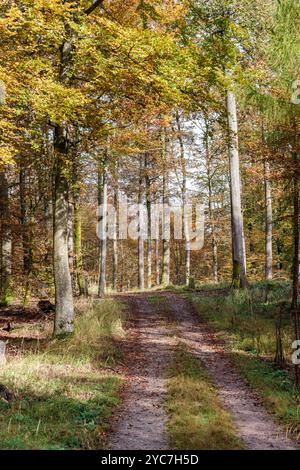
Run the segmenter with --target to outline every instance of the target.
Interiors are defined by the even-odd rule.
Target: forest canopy
[[[22,298],[26,304],[32,295],[40,298],[56,296],[56,335],[73,330],[73,297],[97,290],[101,296],[109,289],[122,290],[135,287],[190,283],[192,279],[204,281],[232,281],[234,285],[244,287],[252,280],[294,278],[293,305],[298,303],[298,254],[299,58],[299,2],[295,0],[243,1],[158,0],[110,1],[8,0],[2,2],[0,24],[1,51],[0,68],[1,92],[0,122],[1,202],[1,302],[7,305],[14,298]],[[203,204],[205,213],[205,242],[202,250],[192,250],[186,223],[182,240],[167,237],[154,241],[149,229],[146,237],[138,236],[136,240],[99,240],[95,231],[100,216],[107,223],[107,213],[97,214],[97,207],[116,204],[124,197],[132,204],[144,204],[150,226],[152,205],[160,203],[180,206],[184,210],[191,204]]]

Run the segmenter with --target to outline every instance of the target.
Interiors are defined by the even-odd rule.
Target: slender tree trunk
[[[22,233],[23,262],[23,272],[25,280],[25,290],[23,300],[23,304],[27,304],[29,300],[30,294],[30,277],[32,272],[33,264],[32,232],[31,232],[29,211],[28,202],[28,197],[26,188],[27,186],[27,172],[25,168],[21,165],[19,175],[19,187],[20,209]]]
[[[156,285],[159,286],[160,284],[160,262],[159,245],[159,239],[155,240],[155,255],[156,279]]]
[[[84,295],[88,296],[88,283],[84,276],[83,269],[82,244],[82,228],[81,205],[80,174],[79,147],[78,148],[79,140],[79,131],[78,127],[74,127],[72,135],[72,193],[71,191],[72,199],[72,204],[69,205],[69,246],[70,268],[72,272],[72,282],[75,294],[80,296]]]
[[[169,227],[170,222],[169,211],[169,171],[166,160],[167,158],[167,150],[166,133],[163,129],[162,136],[162,150],[163,172],[163,204],[164,208],[163,211],[163,245],[162,278],[162,285],[167,287],[170,283],[170,250]]]
[[[293,225],[294,239],[293,272],[293,285],[292,306],[292,311],[294,326],[294,331],[295,339],[299,341],[299,314],[298,310],[299,306],[299,259],[300,239],[300,235],[299,231],[300,227],[299,220],[300,215],[299,192],[299,156],[295,150],[293,153],[293,164],[294,168],[293,183],[293,202],[294,208]],[[295,365],[295,383],[298,388],[299,385],[299,369],[298,365]]]
[[[123,240],[120,240],[120,249],[121,263],[120,269],[121,267],[120,278],[120,291],[123,292],[125,288],[124,277],[124,249]]]
[[[74,263],[76,279],[77,289],[80,296],[84,295],[88,295],[87,285],[84,279],[83,272],[82,244],[82,219],[81,214],[80,195],[79,190],[75,189],[74,194]]]
[[[188,286],[190,284],[191,266],[191,259],[190,242],[189,242],[187,237],[186,236],[185,249],[185,284]],[[188,226],[187,229],[186,234],[188,230]]]
[[[8,183],[5,171],[0,171],[0,206],[1,228],[1,275],[0,304],[7,305],[10,303],[12,296],[12,236],[9,215],[9,196]]]
[[[27,183],[26,172],[25,168],[21,167],[19,174],[19,184],[20,192],[19,190],[20,202],[20,209],[22,232],[23,261],[23,270],[25,277],[29,276],[32,268],[32,256],[31,237],[29,225],[29,210],[27,200],[26,187]]]
[[[182,198],[183,214],[185,214],[187,207],[188,203],[187,182],[187,175],[185,153],[184,146],[180,121],[179,113],[176,111],[176,119],[178,134],[178,139],[180,147],[180,156],[182,175]],[[191,264],[191,253],[190,244],[189,225],[187,217],[184,216],[184,226],[185,248],[185,284],[188,286],[190,282]]]
[[[272,248],[273,234],[273,223],[272,200],[272,192],[270,180],[270,169],[269,162],[265,161],[264,164],[264,172],[265,194],[265,225],[266,229],[265,262],[265,276],[266,280],[272,280],[273,276],[273,252]]]
[[[150,290],[152,286],[152,255],[153,249],[151,229],[151,221],[152,223],[151,214],[151,182],[150,177],[147,170],[145,177],[146,189],[146,196],[147,218],[147,224],[148,234],[147,247],[147,286]],[[148,155],[145,155],[145,165],[146,171],[149,166]]]
[[[206,166],[208,185],[208,199],[209,221],[211,229],[211,235],[212,257],[212,269],[213,279],[216,284],[218,281],[218,248],[216,236],[215,231],[215,223],[213,213],[213,198],[212,177],[213,179],[211,164],[211,158],[209,146],[209,125],[206,119],[205,144]]]
[[[300,246],[299,223],[300,210],[299,201],[299,168],[298,155],[294,152],[293,159],[294,168],[293,185],[293,201],[294,211],[293,222],[294,244],[293,267],[293,286],[292,309],[296,311],[298,307],[299,287],[299,250]]]
[[[182,264],[181,263],[182,260],[181,255],[181,244],[177,242],[175,242],[174,245],[174,266],[175,274],[174,272],[175,277],[175,281],[176,285],[179,285],[181,282],[181,278],[180,273]]]
[[[233,266],[233,285],[245,288],[248,286],[246,269],[246,253],[245,246],[244,229],[241,202],[241,191],[240,168],[239,154],[238,137],[238,127],[237,118],[236,99],[234,94],[231,91],[227,91],[227,107],[229,134],[229,149],[230,171],[231,199],[232,224]]]
[[[100,206],[102,206],[100,220],[100,224],[102,228],[100,235],[101,236],[100,243],[100,258],[99,267],[100,271],[99,276],[99,283],[98,292],[100,297],[104,296],[106,292],[106,272],[107,250],[107,236],[106,232],[107,226],[107,220],[108,198],[108,180],[107,169],[108,155],[106,151],[103,161],[103,165],[99,179],[99,198]]]
[[[69,192],[68,201],[68,247],[69,265],[71,277],[72,286],[74,295],[76,295],[76,285],[75,272],[74,265],[75,267],[74,258],[74,204],[72,198],[71,191]]]
[[[113,247],[113,287],[114,291],[117,291],[118,287],[118,216],[117,218],[118,210],[118,202],[119,196],[118,183],[117,183],[115,188],[114,195],[114,206],[115,210],[114,221],[114,226]]]
[[[138,288],[142,291],[145,287],[145,281],[144,277],[145,269],[145,263],[144,256],[145,258],[144,247],[144,242],[142,226],[143,222],[142,219],[143,215],[140,209],[143,202],[143,195],[144,189],[143,191],[144,174],[143,176],[144,168],[144,161],[143,163],[144,158],[140,157],[140,165],[139,188],[138,198],[139,210],[139,225],[138,248]]]
[[[209,173],[208,175],[209,182],[208,187],[208,194],[209,216],[209,220],[211,228],[211,238],[212,254],[212,258],[213,264],[212,262],[213,279],[216,284],[218,281],[218,248],[217,241],[215,233],[215,223],[213,214],[212,197],[212,190],[211,177]]]

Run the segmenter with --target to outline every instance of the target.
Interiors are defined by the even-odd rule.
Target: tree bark
[[[124,251],[123,240],[120,240],[120,255],[121,259],[120,268],[120,291],[123,292],[125,287],[124,286]]]
[[[209,221],[211,229],[211,235],[212,257],[212,269],[213,279],[216,284],[218,281],[218,248],[215,230],[215,222],[213,212],[213,174],[211,156],[209,145],[209,123],[206,118],[205,124],[206,128],[204,137],[205,151],[206,167],[208,187],[208,199]]]
[[[1,275],[0,304],[7,305],[11,302],[12,298],[12,235],[9,217],[9,194],[7,177],[3,169],[0,173],[0,206],[1,228]]]
[[[143,163],[144,158],[140,157],[140,162],[139,189],[138,196],[139,212],[138,217],[139,215],[139,225],[138,248],[138,288],[142,291],[145,287],[145,263],[144,256],[145,258],[144,247],[144,242],[142,230],[142,214],[140,209],[143,202],[143,196],[144,190],[143,186],[144,178],[143,171],[144,173],[144,161]]]
[[[265,194],[265,228],[266,232],[265,253],[265,280],[272,280],[273,276],[273,252],[272,248],[273,234],[273,223],[272,200],[272,190],[270,180],[270,169],[269,162],[265,161],[264,164],[264,172]]]
[[[59,336],[72,333],[74,328],[74,317],[73,294],[69,262],[68,237],[69,202],[68,198],[69,190],[69,183],[64,171],[65,159],[68,155],[66,130],[57,124],[55,129],[54,142],[55,166],[54,191],[54,219],[53,223],[54,231],[54,269],[55,289],[56,311],[54,326],[54,335]]]
[[[53,256],[55,288],[56,310],[54,325],[54,336],[60,336],[72,333],[74,329],[74,311],[72,283],[69,264],[68,237],[69,194],[70,188],[69,180],[66,174],[66,166],[70,159],[71,153],[69,147],[70,139],[67,125],[60,124],[56,124],[54,130],[53,144],[54,154],[54,197],[53,228],[53,248],[54,252]],[[61,46],[60,51],[60,70],[59,79],[61,83],[69,85],[71,81],[71,72],[73,60],[72,54],[74,48],[72,44],[72,40],[74,33],[66,24],[65,30],[67,38]]]
[[[85,282],[83,274],[83,268],[82,245],[82,219],[81,214],[80,195],[79,190],[75,189],[74,194],[74,262],[76,282],[78,292],[80,296],[84,295],[88,295],[87,289],[87,285]]]
[[[160,284],[160,261],[159,244],[159,239],[155,240],[155,259],[156,277],[156,285],[159,286]]]
[[[211,229],[211,235],[212,257],[212,269],[213,279],[216,284],[218,281],[218,248],[216,236],[215,231],[215,222],[213,212],[213,202],[212,177],[211,164],[208,145],[208,141],[206,145],[207,165],[208,189],[208,201],[209,221]]]
[[[178,133],[178,138],[180,149],[180,158],[182,174],[182,186],[181,190],[182,196],[182,203],[183,213],[184,215],[188,204],[187,181],[187,177],[186,162],[184,145],[182,136],[182,132],[179,114],[177,110],[176,115],[176,121]],[[190,247],[189,224],[187,218],[188,217],[184,217],[184,226],[185,248],[185,283],[188,287],[190,282],[191,266],[191,251]]]
[[[248,286],[246,267],[246,256],[243,219],[241,203],[241,189],[240,170],[237,117],[236,100],[234,93],[228,90],[227,95],[227,109],[229,136],[229,149],[230,171],[231,204],[232,222],[232,236],[233,258],[233,286],[245,288]]]
[[[300,246],[299,223],[300,210],[299,199],[299,165],[298,156],[295,151],[293,154],[294,175],[293,176],[293,205],[294,209],[293,222],[294,245],[293,266],[292,270],[293,272],[293,287],[292,306],[292,310],[296,311],[298,309],[299,287],[299,250]]]
[[[114,291],[117,291],[118,287],[118,219],[117,215],[118,213],[118,203],[119,195],[118,182],[116,182],[116,185],[114,193],[114,206],[115,210],[114,221],[114,226],[113,247],[113,287]]]
[[[108,154],[106,150],[103,160],[102,168],[100,171],[98,184],[99,192],[99,204],[102,208],[101,211],[100,222],[102,227],[101,234],[100,245],[99,276],[99,280],[98,293],[100,297],[104,296],[106,292],[106,272],[107,250],[107,236],[106,232],[107,226],[107,220],[108,198],[108,179],[107,170]]]
[[[25,280],[25,290],[23,298],[23,303],[27,304],[30,294],[30,277],[32,272],[33,264],[32,232],[30,225],[30,220],[26,186],[27,186],[27,172],[25,167],[21,164],[19,175],[19,190],[20,212],[20,218],[22,230],[22,237],[23,259],[23,272]]]
[[[69,266],[72,286],[74,294],[75,296],[76,294],[76,283],[75,274],[74,245],[74,204],[72,196],[70,190],[68,198],[68,246]]]
[[[151,229],[151,206],[152,202],[151,197],[151,182],[150,177],[148,171],[149,166],[148,155],[145,155],[145,165],[146,173],[145,177],[146,193],[147,220],[148,239],[147,242],[147,286],[150,290],[152,286],[152,255],[153,249]]]
[[[291,306],[294,325],[294,330],[295,340],[299,340],[299,335],[300,331],[299,326],[299,310],[298,312],[299,304],[299,259],[300,237],[299,231],[300,227],[299,219],[300,215],[299,192],[299,156],[296,150],[293,153],[293,202],[294,210],[293,221],[294,245],[293,266],[292,270],[293,274],[292,305]],[[295,384],[298,388],[299,384],[299,366],[295,364]]]
[[[163,214],[163,249],[162,272],[162,285],[167,287],[170,283],[170,250],[169,227],[170,222],[169,211],[169,170],[167,164],[167,150],[166,133],[164,129],[162,132],[162,151],[163,173],[163,207],[164,205]]]

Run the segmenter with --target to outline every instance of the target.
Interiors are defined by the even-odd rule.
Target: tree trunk
[[[211,228],[211,235],[212,257],[212,267],[213,279],[215,283],[218,283],[218,248],[217,241],[215,233],[215,223],[213,214],[212,195],[212,187],[210,169],[210,163],[208,163],[209,168],[208,169],[208,181],[209,179],[208,188],[208,196],[209,216],[209,220]]]
[[[152,220],[151,219],[151,179],[147,171],[145,177],[146,191],[146,196],[147,218],[148,239],[147,244],[147,286],[150,290],[152,286],[152,257],[153,247],[152,243],[151,224]],[[149,165],[148,158],[148,154],[145,157],[145,166],[146,171]]]
[[[299,201],[299,168],[298,155],[294,152],[293,159],[294,168],[293,185],[293,204],[294,208],[293,223],[294,244],[293,267],[293,287],[292,308],[295,312],[298,308],[299,284],[299,250],[300,246],[299,223],[300,210]]]
[[[167,151],[166,134],[164,129],[162,135],[162,151],[163,173],[163,207],[164,205],[163,213],[163,245],[162,278],[162,285],[167,287],[170,283],[170,246],[169,227],[170,223],[169,210],[169,172],[166,161],[167,157]]]
[[[212,269],[213,279],[216,284],[218,281],[218,248],[216,236],[215,231],[215,223],[213,213],[213,200],[212,177],[213,179],[211,164],[211,158],[209,146],[209,125],[206,120],[205,144],[206,166],[208,185],[208,199],[209,221],[211,229],[211,235],[212,257]]]
[[[68,241],[69,183],[66,173],[66,167],[70,157],[68,129],[67,125],[56,124],[54,131],[53,143],[54,155],[54,183],[53,238],[53,252],[54,275],[55,289],[56,311],[54,325],[54,335],[59,336],[72,333],[74,329],[74,311],[72,283],[69,264]],[[64,42],[61,46],[60,51],[60,74],[59,78],[61,83],[69,85],[71,80],[70,75],[73,60],[72,55],[73,51],[72,40],[74,33],[69,26],[65,26],[65,31],[68,38]]]
[[[227,91],[227,108],[229,135],[229,149],[230,171],[231,202],[232,224],[233,267],[233,286],[245,288],[248,286],[246,268],[246,256],[244,232],[243,219],[241,204],[241,191],[240,168],[238,138],[237,112],[235,95],[231,91]]]
[[[294,208],[293,225],[294,241],[293,272],[293,282],[292,305],[292,311],[294,326],[294,330],[295,340],[299,340],[299,314],[298,310],[299,304],[299,256],[300,240],[299,227],[300,229],[299,220],[300,215],[299,194],[299,156],[295,150],[293,153],[293,164],[294,168],[293,183],[293,202]],[[299,369],[298,365],[295,365],[295,383],[298,388],[299,385]]]
[[[71,277],[71,281],[74,294],[75,296],[76,294],[76,285],[75,272],[74,265],[75,267],[74,258],[74,206],[71,194],[71,192],[69,192],[68,201],[68,247],[69,265]]]
[[[143,173],[144,169],[143,159],[144,158],[140,157],[140,165],[139,188],[138,198],[139,210],[139,225],[138,248],[138,288],[142,291],[145,287],[145,282],[144,275],[145,271],[144,250],[144,243],[142,225],[142,217],[143,215],[140,209],[143,202],[143,185],[144,177]]]
[[[176,119],[178,134],[178,139],[180,147],[180,156],[182,175],[182,186],[181,190],[182,194],[182,202],[183,214],[185,214],[188,203],[187,182],[187,178],[186,163],[184,145],[182,137],[182,133],[179,114],[180,113],[176,112]],[[190,237],[189,232],[189,225],[187,217],[184,216],[184,226],[185,248],[185,283],[188,287],[190,282],[191,260]]]
[[[12,298],[12,236],[10,223],[9,206],[9,196],[8,183],[5,171],[0,171],[0,206],[1,228],[1,275],[0,304],[7,305],[11,302]]]
[[[114,206],[115,210],[114,219],[114,226],[113,247],[113,290],[117,292],[118,286],[118,219],[117,215],[118,211],[118,201],[119,195],[118,184],[116,184],[116,186],[114,194]]]
[[[265,253],[265,276],[266,280],[272,280],[273,276],[273,252],[272,248],[273,232],[273,224],[272,201],[272,192],[270,180],[270,168],[269,164],[266,160],[264,163],[264,171],[265,193],[265,208],[266,206],[265,215],[266,238]]]
[[[54,142],[55,168],[54,193],[54,256],[54,269],[55,289],[56,311],[54,326],[54,335],[58,336],[72,333],[74,328],[74,316],[73,295],[71,277],[69,263],[68,240],[68,221],[69,203],[68,199],[69,189],[69,183],[64,171],[65,159],[68,156],[66,130],[60,126],[57,125],[55,129]]]
[[[120,249],[121,263],[120,269],[121,267],[120,278],[120,291],[123,292],[125,288],[124,285],[124,251],[123,240],[120,240]]]
[[[82,222],[81,213],[80,198],[79,191],[75,190],[74,197],[74,263],[76,279],[77,289],[80,296],[84,295],[88,295],[87,286],[84,279],[83,272],[82,244]]]
[[[159,245],[159,239],[155,240],[155,255],[156,273],[156,285],[159,286],[160,284],[160,262]]]
[[[29,300],[30,294],[30,277],[32,272],[33,262],[32,234],[30,224],[29,210],[27,196],[27,192],[26,188],[27,184],[27,172],[25,168],[21,165],[19,175],[19,191],[20,209],[22,233],[23,262],[23,272],[25,280],[25,290],[23,298],[23,304],[27,304]]]
[[[106,292],[106,272],[107,250],[107,235],[106,231],[107,227],[107,220],[108,198],[108,188],[107,167],[108,155],[106,151],[103,161],[103,165],[100,171],[98,184],[99,192],[99,204],[101,207],[100,224],[102,228],[100,231],[100,245],[99,280],[98,292],[100,297],[104,296]]]

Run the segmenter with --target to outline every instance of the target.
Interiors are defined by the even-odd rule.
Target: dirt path
[[[234,418],[238,434],[249,450],[288,450],[295,449],[294,445],[263,407],[259,399],[242,378],[228,357],[217,337],[206,324],[199,320],[188,301],[171,292],[151,294],[164,297],[166,304],[165,312],[158,313],[147,299],[147,294],[125,295],[124,299],[132,305],[132,326],[129,341],[125,347],[125,352],[130,361],[126,375],[129,382],[123,408],[118,418],[109,448],[116,450],[153,450],[168,449],[168,441],[166,433],[166,416],[162,406],[166,383],[164,375],[169,353],[175,341],[168,333],[166,322],[171,318],[177,322],[181,340],[186,343],[192,353],[204,363],[212,379],[218,388],[221,401]]]
[[[167,292],[165,296],[178,322],[182,338],[192,353],[200,359],[206,367],[213,381],[219,389],[219,396],[224,406],[230,411],[234,418],[238,433],[248,449],[253,450],[290,450],[295,449],[294,443],[287,437],[283,429],[278,426],[264,408],[258,396],[250,389],[228,357],[217,337],[205,323],[201,323],[194,313],[191,305],[183,298]]]
[[[163,397],[165,392],[165,371],[171,340],[164,325],[163,318],[156,313],[145,297],[127,295],[124,299],[130,303],[132,310],[130,337],[128,342],[125,346],[125,353],[127,360],[126,378],[128,382],[125,402],[115,424],[115,428],[109,447],[113,450],[159,450],[168,449],[168,441],[166,431],[166,416],[162,406]]]

